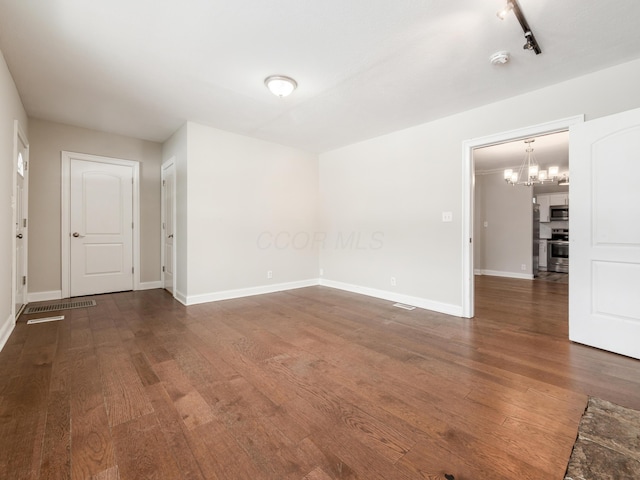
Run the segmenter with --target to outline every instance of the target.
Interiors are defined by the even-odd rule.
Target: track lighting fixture
[[[504,20],[510,11],[513,11],[524,33],[526,42],[523,47],[524,49],[534,51],[536,55],[541,53],[541,50],[530,27],[521,10],[516,0],[508,0],[504,8],[497,12],[497,16],[502,20]]]

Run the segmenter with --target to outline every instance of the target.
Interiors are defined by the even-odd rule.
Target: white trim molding
[[[137,290],[144,290],[161,289],[162,287],[162,281],[153,281],[151,282],[140,282]]]
[[[62,290],[57,290],[55,291],[31,292],[28,293],[28,299],[29,303],[36,302],[56,300],[62,299]]]
[[[179,291],[176,289],[174,294],[174,298],[182,304],[186,306],[188,305],[187,300],[187,296],[183,293]]]
[[[473,202],[474,196],[474,180],[475,168],[473,158],[473,149],[480,147],[485,147],[502,143],[519,140],[534,136],[569,130],[570,126],[584,122],[584,114],[558,120],[473,139],[462,141],[463,182],[462,195],[463,208],[462,259],[462,280],[461,284],[462,296],[462,307],[461,316],[471,319],[474,315],[474,261],[473,256],[474,206]]]
[[[527,274],[512,272],[505,271],[483,270],[476,270],[475,273],[477,275],[482,275],[502,277],[509,278],[531,280],[535,279],[534,278],[533,274]]]
[[[65,151],[61,151],[61,193],[62,197],[61,228],[61,264],[62,298],[68,298],[70,294],[70,203],[70,167],[72,159],[108,164],[127,166],[133,168],[133,265],[134,269],[133,280],[133,290],[140,290],[140,166],[139,162],[130,160]]]
[[[0,352],[4,347],[15,327],[15,322],[14,317],[12,312],[0,328]]]
[[[462,317],[462,310],[461,306],[431,300],[407,295],[350,284],[324,279],[320,279],[319,285],[377,298],[393,302],[397,302],[418,307],[424,309],[458,317]]]
[[[165,252],[166,224],[167,213],[166,210],[166,172],[172,169],[172,187],[173,195],[171,207],[171,217],[173,224],[170,231],[175,232],[175,224],[177,216],[176,182],[177,182],[176,171],[176,157],[173,156],[161,164],[161,214],[160,235],[161,267],[161,286],[157,288],[164,288],[165,284],[166,250]],[[172,279],[172,291],[176,298],[177,274],[177,247],[178,239],[174,234],[172,244],[171,267],[173,272]]]
[[[309,279],[300,281],[290,282],[239,289],[229,290],[185,297],[182,293],[176,292],[175,298],[186,306],[192,305],[251,296],[272,293],[319,285],[319,279]]]

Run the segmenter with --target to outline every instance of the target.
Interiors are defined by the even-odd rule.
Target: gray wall
[[[23,130],[29,139],[28,120],[13,79],[7,67],[4,57],[0,51],[0,194],[0,246],[0,253],[4,266],[0,271],[0,349],[13,327],[12,270],[11,260],[14,254],[15,225],[13,219],[12,199],[15,182],[14,173],[14,120],[18,120]]]
[[[186,304],[223,298],[253,289],[267,288],[318,279],[318,244],[312,241],[317,230],[318,166],[317,156],[300,150],[188,122],[164,146],[163,157],[165,161],[175,156],[177,164],[177,226],[176,233],[178,270],[176,297]],[[267,270],[272,270],[273,278],[267,278]]]
[[[29,205],[30,221],[29,254],[29,293],[61,291],[61,150],[132,160],[140,162],[141,282],[160,281],[160,167],[162,146],[158,143],[35,119],[30,119],[31,160]]]
[[[482,178],[477,198],[480,197],[479,205],[475,204],[475,231],[480,233],[475,238],[477,250],[473,253],[479,253],[478,257],[474,259],[474,269],[479,269],[488,274],[512,276],[532,275],[532,187],[510,186],[504,181],[502,172],[497,172],[476,176]],[[521,269],[522,264],[526,265],[526,270]],[[484,227],[485,220],[488,226]]]
[[[328,237],[336,236],[341,232],[362,232],[366,235],[379,230],[385,236],[382,248],[343,248],[339,245],[322,249],[319,264],[324,268],[326,280],[381,291],[391,291],[454,311],[462,305],[462,220],[463,179],[462,144],[464,140],[482,137],[585,113],[587,120],[640,106],[640,61],[634,61],[425,124],[325,153],[320,155],[320,211]],[[453,212],[453,223],[443,223],[441,219],[444,211]],[[397,287],[390,286],[390,276],[396,276]]]

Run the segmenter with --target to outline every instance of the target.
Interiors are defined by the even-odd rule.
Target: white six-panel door
[[[638,184],[640,177],[640,109],[638,109],[573,126],[570,130],[571,185],[570,224],[570,283],[569,334],[570,340],[640,359],[640,188]]]

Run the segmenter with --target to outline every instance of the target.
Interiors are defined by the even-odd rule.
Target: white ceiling
[[[506,0],[236,0],[0,0],[0,44],[29,116],[162,142],[187,120],[316,152],[321,152],[434,119],[640,57],[640,0],[519,0],[543,52],[540,56],[523,50],[524,35],[513,13],[503,22],[495,16]],[[262,83],[271,74],[292,75],[300,88],[285,100],[270,95]],[[505,66],[491,66],[488,57],[499,50],[510,50],[513,60]]]

